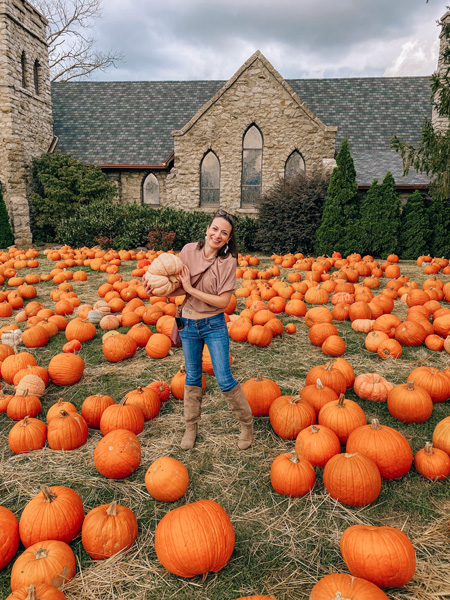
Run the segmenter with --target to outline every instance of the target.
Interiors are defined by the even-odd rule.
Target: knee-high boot
[[[223,393],[229,403],[233,413],[239,421],[241,426],[241,432],[238,441],[238,447],[242,450],[247,449],[252,444],[253,432],[253,418],[251,410],[245,395],[239,383],[237,386],[230,391]]]
[[[187,450],[193,447],[196,439],[198,426],[197,424],[201,416],[201,405],[203,392],[202,387],[190,386],[184,386],[184,415],[186,427],[180,446],[183,450]]]

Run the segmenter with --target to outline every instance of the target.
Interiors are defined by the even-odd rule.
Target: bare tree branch
[[[51,81],[67,81],[82,77],[88,77],[96,70],[106,71],[109,67],[114,66],[124,58],[121,52],[102,52],[95,49],[96,40],[88,34],[95,21],[101,17],[102,13],[101,8],[102,0],[34,0],[34,4],[48,20],[47,41],[49,45],[49,61]]]

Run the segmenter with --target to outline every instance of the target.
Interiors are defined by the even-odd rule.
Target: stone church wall
[[[256,213],[256,207],[241,207],[241,176],[243,136],[252,124],[256,125],[263,136],[262,194],[271,188],[284,173],[285,163],[292,152],[297,149],[303,156],[307,174],[319,169],[332,169],[335,164],[334,158],[336,127],[325,127],[294,93],[288,85],[263,58],[254,55],[228,83],[224,92],[219,92],[182,130],[173,132],[175,163],[167,178],[168,204],[188,210],[198,209],[200,194],[200,163],[208,150],[214,151],[220,162],[220,205],[233,212],[252,214]]]
[[[29,211],[27,197],[30,191],[30,167],[32,159],[39,156],[49,149],[53,136],[48,55],[46,40],[46,20],[25,0],[0,0],[0,180],[7,209],[13,225],[16,244],[24,246],[32,243],[29,222]],[[35,88],[34,67],[36,58],[38,62],[38,94]],[[22,55],[25,51],[25,88],[22,84]]]

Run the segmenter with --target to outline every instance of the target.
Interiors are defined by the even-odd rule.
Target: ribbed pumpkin
[[[141,322],[140,323],[133,325],[126,335],[132,337],[136,343],[138,347],[145,347],[148,341],[152,334],[152,332],[148,326]]]
[[[173,377],[170,384],[170,389],[173,397],[180,400],[184,400],[184,390],[186,375],[185,368],[183,364],[178,371]],[[202,375],[202,388],[204,393],[206,389],[206,379],[203,373]]]
[[[48,342],[50,337],[46,329],[36,324],[35,326],[25,329],[22,334],[22,342],[26,347],[31,348],[39,348],[45,346]]]
[[[438,422],[434,429],[432,437],[432,441],[435,448],[438,448],[444,451],[450,455],[450,415]]]
[[[312,308],[307,311],[305,315],[305,324],[310,328],[313,324],[320,323],[332,323],[333,317],[331,312],[327,307],[317,306],[319,307]]]
[[[424,366],[414,368],[408,376],[407,381],[414,381],[415,385],[425,389],[430,395],[433,403],[439,403],[447,400],[450,396],[450,378],[444,373],[436,368]]]
[[[143,431],[145,421],[143,412],[139,407],[127,402],[127,397],[124,397],[119,404],[114,404],[107,407],[103,412],[100,421],[100,429],[104,436],[114,430],[125,429],[137,434]]]
[[[423,326],[419,322],[413,321],[405,321],[396,327],[395,332],[395,339],[401,344],[405,346],[419,346],[423,344],[427,335],[427,333]]]
[[[3,506],[0,506],[0,570],[1,570],[8,565],[15,555],[18,549],[20,541],[19,540],[19,527],[17,518],[10,510]]]
[[[338,395],[345,392],[347,388],[346,380],[342,372],[330,361],[324,365],[318,365],[311,368],[308,372],[305,381],[305,386],[310,385],[314,385],[319,378],[323,385],[333,389]]]
[[[131,547],[137,537],[138,529],[138,525],[137,520],[133,512],[127,507],[120,505],[114,501],[110,504],[104,504],[97,507],[88,512],[83,523],[82,532],[82,543],[85,550],[93,560],[103,560]]]
[[[155,533],[155,548],[158,559],[169,572],[179,576],[189,578],[199,575],[206,575],[209,571],[218,572],[227,564],[234,549],[235,539],[234,529],[226,512],[219,504],[211,500],[201,500],[190,504],[186,504],[167,513],[157,525]]]
[[[96,334],[97,330],[95,325],[88,320],[77,317],[71,320],[68,324],[65,330],[65,334],[67,341],[77,340],[83,343],[88,341],[94,338]]]
[[[14,377],[18,371],[25,368],[29,365],[33,366],[37,366],[37,362],[35,358],[31,353],[25,352],[21,352],[19,353],[6,356],[1,364],[1,375],[4,380],[9,384],[13,384]]]
[[[168,383],[163,381],[154,381],[146,386],[152,389],[158,393],[161,402],[165,402],[169,399],[171,391],[170,392],[170,387]]]
[[[161,407],[161,403],[158,393],[147,387],[144,388],[140,387],[135,390],[126,393],[126,405],[128,406],[133,405],[137,407],[142,411],[145,421],[148,421],[157,416]]]
[[[47,423],[53,418],[60,415],[60,410],[64,410],[68,412],[77,413],[76,407],[70,402],[64,401],[61,397],[58,401],[49,408],[46,415]]]
[[[252,411],[252,416],[265,416],[269,415],[269,410],[272,403],[275,399],[281,396],[281,391],[278,385],[270,379],[263,377],[260,373],[257,377],[248,380],[242,384],[242,388]]]
[[[99,429],[101,416],[107,407],[115,404],[114,400],[111,396],[99,394],[88,396],[84,401],[81,408],[81,414],[84,418],[89,428]]]
[[[60,353],[52,357],[48,366],[48,372],[53,384],[66,386],[68,385],[72,385],[80,380],[83,374],[85,365],[84,360],[80,357],[78,355],[65,353]]]
[[[49,447],[54,450],[73,450],[83,445],[88,440],[88,427],[83,417],[77,413],[74,413],[61,410],[59,415],[52,418],[48,424],[47,438]]]
[[[389,382],[379,373],[365,373],[356,377],[354,384],[354,390],[357,396],[361,398],[371,400],[377,402],[385,402],[388,397],[388,393],[393,389],[394,385],[393,383]]]
[[[386,526],[379,527],[368,525],[357,524],[349,527],[342,534],[340,542],[340,549],[344,560],[352,576],[364,578],[380,587],[400,587],[406,585],[414,576],[416,565],[415,550],[407,535],[397,528]]]
[[[329,356],[340,356],[345,353],[346,346],[345,341],[338,335],[331,335],[326,338],[321,347],[323,353]]]
[[[67,600],[66,595],[61,591],[55,587],[46,583],[40,583],[35,586],[35,585],[26,586],[19,588],[10,594],[5,600]]]
[[[269,417],[271,425],[277,435],[285,439],[295,439],[300,431],[306,427],[315,423],[316,419],[316,414],[314,409],[310,403],[305,400],[299,395],[296,396],[287,395],[279,397],[272,402],[269,411]]]
[[[380,357],[384,359],[391,358],[398,359],[402,354],[402,346],[397,340],[393,339],[388,339],[383,341],[378,345],[377,352]]]
[[[79,534],[84,518],[84,508],[81,498],[72,488],[60,486],[43,486],[41,491],[29,501],[23,510],[19,523],[19,532],[22,543],[25,547],[50,539],[70,543]]]
[[[381,342],[389,339],[389,337],[386,333],[379,331],[372,331],[367,334],[365,341],[365,345],[366,349],[370,352],[376,353]]]
[[[42,405],[40,399],[36,396],[28,394],[26,389],[21,395],[14,395],[8,403],[6,412],[9,418],[16,421],[19,421],[25,418],[26,416],[35,417],[42,411]]]
[[[151,336],[148,341],[145,347],[145,351],[150,358],[158,359],[166,357],[169,353],[172,346],[172,343],[169,337],[165,335],[160,333],[156,333]]]
[[[138,347],[136,341],[131,337],[125,334],[118,333],[105,339],[102,346],[103,353],[106,359],[110,362],[118,362],[134,356]]]
[[[14,425],[9,432],[8,437],[8,443],[12,452],[16,454],[27,453],[31,451],[41,449],[45,444],[47,437],[47,427],[43,421],[26,416],[25,418]]]
[[[376,464],[383,479],[396,479],[405,475],[411,468],[413,457],[412,451],[408,441],[400,432],[388,426],[381,425],[377,419],[372,419],[371,424],[362,426],[352,432],[347,441],[346,449],[348,453],[360,452],[372,459]]]
[[[313,406],[317,414],[324,405],[334,400],[338,400],[338,394],[331,388],[323,385],[320,379],[317,379],[316,383],[314,384],[307,385],[299,391],[300,395]]]
[[[416,452],[414,459],[414,464],[417,471],[423,476],[432,480],[442,480],[446,478],[450,475],[450,458],[447,452],[438,448],[434,448],[432,443],[426,442],[425,447]]]
[[[355,402],[344,397],[342,393],[337,401],[332,401],[324,405],[321,409],[318,416],[318,423],[327,427],[334,431],[338,437],[341,444],[345,444],[351,432],[361,426],[366,424],[366,417],[362,408]]]
[[[177,460],[166,455],[155,460],[148,469],[145,476],[145,483],[148,493],[155,499],[162,502],[172,502],[177,500],[183,496],[188,488],[189,480],[188,472],[184,464]]]
[[[405,384],[400,384],[394,387],[390,390],[387,401],[389,413],[395,418],[406,423],[422,423],[429,419],[433,410],[433,403],[428,391],[419,386],[415,385],[414,381],[410,380]]]
[[[308,493],[314,486],[316,477],[314,469],[311,463],[305,457],[300,455],[300,457],[295,450],[293,452],[281,454],[274,459],[271,466],[270,477],[272,486],[275,492],[282,495],[287,495],[291,497],[301,497]]]
[[[271,342],[273,337],[271,330],[261,325],[253,325],[248,333],[247,340],[251,345],[255,345],[260,347],[264,347],[268,346]]]
[[[6,413],[7,411],[7,407],[10,401],[14,396],[13,394],[5,394],[3,390],[0,390],[0,413]],[[1,368],[1,364],[0,362],[0,366]]]
[[[351,506],[363,506],[374,502],[377,498],[381,490],[381,476],[378,467],[372,459],[358,452],[352,453],[347,453],[343,454],[338,454],[330,458],[324,467],[323,476],[324,485],[328,494],[333,498],[344,504]]]
[[[338,330],[333,324],[329,323],[316,323],[309,329],[308,336],[311,343],[316,346],[321,346],[328,337],[332,335],[338,335]]]
[[[14,591],[24,586],[35,585],[39,583],[45,583],[59,587],[68,581],[75,575],[76,569],[76,563],[74,554],[70,547],[65,542],[53,540],[47,540],[33,545],[29,547],[18,557],[13,566],[11,573],[11,589]]]
[[[43,380],[37,375],[31,374],[27,374],[22,377],[16,387],[16,395],[22,395],[26,391],[30,394],[36,396],[40,398],[44,395],[46,386]]]
[[[364,579],[351,576],[352,575],[341,573],[333,573],[323,577],[315,584],[310,593],[309,600],[344,600],[348,599],[357,600],[389,600],[388,596],[376,585]]]
[[[295,445],[295,449],[298,455],[305,457],[313,466],[324,467],[331,457],[341,452],[341,445],[338,437],[332,430],[325,426],[321,425],[312,425],[300,431],[296,439]]]
[[[112,431],[103,437],[98,443],[94,451],[94,463],[99,473],[108,478],[115,479],[121,479],[129,476],[139,467],[141,460],[141,447],[137,436],[131,431],[124,429],[118,429]]]

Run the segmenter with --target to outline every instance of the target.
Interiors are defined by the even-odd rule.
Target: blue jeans
[[[222,392],[229,392],[239,383],[232,377],[229,361],[229,338],[224,313],[197,320],[183,318],[184,329],[180,331],[185,362],[186,376],[185,384],[191,386],[202,387],[202,354],[204,343],[206,343],[210,353],[215,376]]]

